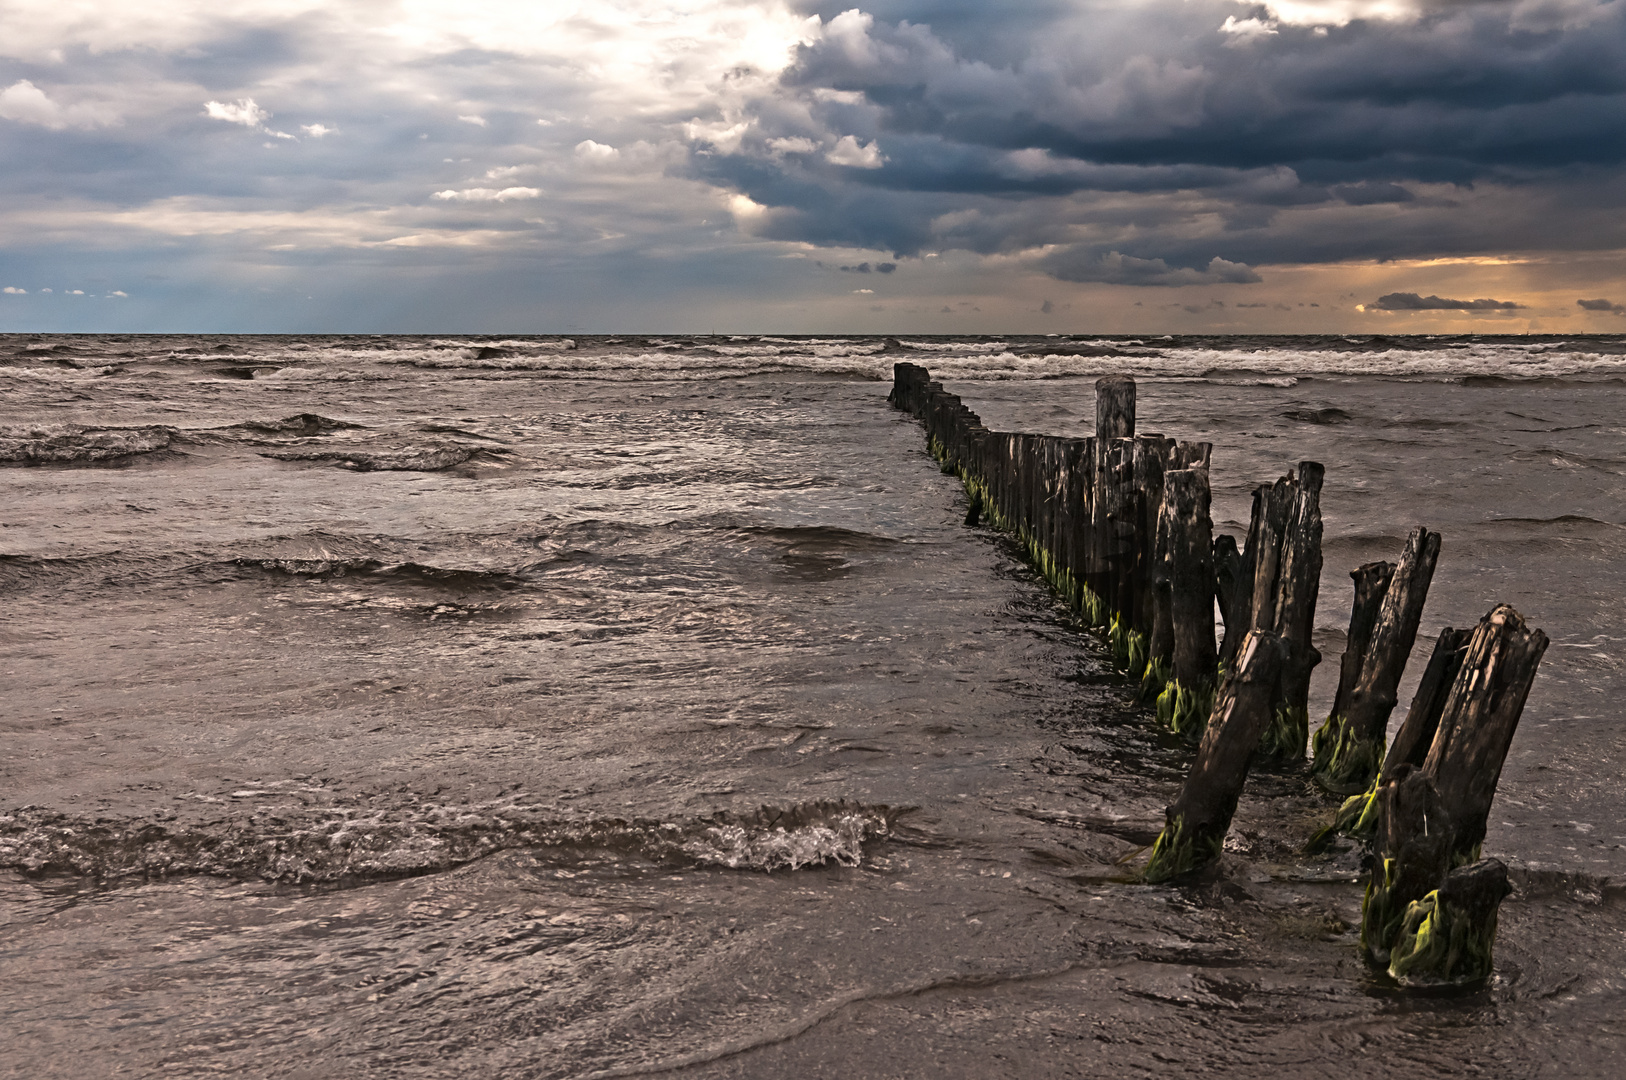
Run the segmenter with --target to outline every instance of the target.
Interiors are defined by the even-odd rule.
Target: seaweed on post
[[[1414,642],[1440,548],[1440,536],[1420,526],[1412,530],[1388,585],[1360,665],[1360,673],[1349,694],[1344,713],[1332,715],[1315,734],[1312,773],[1321,787],[1335,794],[1350,795],[1366,790],[1377,779],[1384,752],[1384,738],[1388,720],[1396,703],[1398,685]]]
[[[1481,846],[1498,779],[1548,638],[1541,631],[1528,629],[1516,610],[1499,604],[1475,627],[1440,716],[1423,766],[1402,760],[1378,787],[1374,860],[1363,913],[1361,943],[1369,960],[1406,986],[1473,986],[1491,972],[1498,906],[1507,892],[1505,868],[1494,859],[1481,859]]]
[[[1158,698],[1158,717],[1174,731],[1193,736],[1201,731],[1213,702],[1217,656],[1214,642],[1212,544],[1209,479],[1207,468],[1170,469],[1164,476],[1164,495],[1160,527],[1166,534],[1173,647],[1169,677]]]
[[[1269,632],[1255,631],[1242,643],[1237,664],[1220,689],[1194,761],[1177,800],[1166,809],[1166,825],[1155,844],[1143,878],[1149,882],[1164,882],[1196,870],[1217,858],[1232,819],[1259,737],[1270,718],[1270,702],[1278,682],[1284,649],[1280,638]]]
[[[1310,853],[1321,852],[1336,835],[1346,835],[1363,841],[1371,839],[1376,821],[1376,797],[1379,786],[1394,775],[1401,764],[1422,766],[1436,733],[1447,697],[1464,658],[1473,630],[1447,628],[1441,631],[1403,722],[1390,745],[1379,776],[1367,790],[1344,800],[1331,823],[1312,838],[1306,849]],[[1361,588],[1357,577],[1357,605],[1361,604]],[[1356,630],[1352,619],[1351,644],[1356,641]],[[1367,564],[1373,566],[1393,568],[1391,564]],[[1369,636],[1369,623],[1364,633]]]

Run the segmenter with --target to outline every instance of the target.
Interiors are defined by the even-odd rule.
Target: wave
[[[1282,411],[1279,415],[1285,418],[1317,425],[1334,425],[1349,422],[1352,418],[1351,414],[1342,409],[1334,407],[1314,408],[1302,407]]]
[[[409,876],[447,870],[503,850],[525,850],[544,860],[579,861],[604,851],[669,865],[712,866],[769,872],[829,864],[860,865],[866,845],[888,838],[901,809],[841,800],[820,800],[738,814],[726,811],[681,822],[615,818],[557,819],[515,797],[477,805],[409,804],[400,808],[344,807],[305,808],[293,800],[297,792],[282,782],[238,789],[227,796],[236,805],[260,805],[267,813],[186,825],[154,819],[116,820],[80,817],[29,807],[0,815],[0,865],[35,877],[62,873],[110,882],[199,874],[291,884],[337,883]],[[267,800],[290,799],[290,804],[269,808]]]
[[[132,428],[90,427],[68,424],[26,424],[22,425],[0,425],[0,462],[35,465],[52,464],[91,464],[112,462],[170,449],[180,434],[176,428],[158,425]]]
[[[231,425],[229,429],[239,429],[265,434],[308,437],[340,430],[352,430],[361,429],[362,425],[333,419],[313,413],[301,413],[273,420],[250,420]]]
[[[243,568],[254,568],[290,576],[324,579],[355,577],[382,581],[387,580],[464,589],[514,589],[525,583],[522,573],[488,569],[443,567],[415,562],[387,563],[374,558],[358,557],[300,558],[239,556],[230,560],[231,564]]]
[[[429,446],[386,449],[305,449],[260,451],[259,456],[287,462],[302,462],[333,466],[358,472],[397,471],[436,472],[467,463],[478,458],[491,459],[508,452],[494,448],[474,447],[458,444],[442,444]]]

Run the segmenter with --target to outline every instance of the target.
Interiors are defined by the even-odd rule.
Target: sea
[[[0,335],[0,1077],[539,1078],[1616,1077],[1626,1058],[1626,337],[71,336]],[[1444,537],[1396,725],[1441,626],[1467,626],[1504,601],[1551,638],[1504,770],[1483,851],[1511,867],[1492,980],[1470,993],[1403,992],[1360,961],[1361,852],[1302,853],[1336,807],[1294,769],[1251,776],[1221,862],[1192,882],[1148,887],[1134,874],[1190,764],[1193,747],[1159,730],[1093,634],[1060,605],[1005,534],[967,524],[964,490],[929,457],[920,425],[885,402],[896,361],[923,364],[995,429],[1087,435],[1100,375],[1137,379],[1138,431],[1211,442],[1215,529],[1242,535],[1253,489],[1307,459],[1327,467],[1312,722],[1329,708],[1358,564],[1395,557],[1415,524]]]

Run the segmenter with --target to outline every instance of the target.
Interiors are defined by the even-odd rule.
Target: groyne
[[[1158,723],[1196,742],[1191,768],[1139,875],[1152,883],[1185,880],[1218,860],[1250,768],[1303,769],[1328,796],[1345,796],[1329,826],[1306,841],[1311,852],[1346,834],[1371,850],[1360,946],[1368,961],[1404,986],[1478,986],[1491,972],[1497,908],[1508,890],[1506,866],[1479,851],[1498,778],[1548,638],[1506,605],[1496,605],[1473,630],[1443,630],[1422,683],[1392,746],[1384,740],[1402,676],[1416,639],[1440,550],[1440,536],[1420,526],[1412,531],[1396,563],[1376,562],[1351,570],[1355,595],[1333,710],[1311,739],[1308,709],[1309,678],[1322,658],[1311,642],[1322,567],[1321,497],[1325,468],[1313,460],[1256,489],[1246,537],[1215,536],[1210,511],[1211,444],[1136,432],[1134,379],[1115,375],[1095,382],[1095,433],[1085,439],[995,431],[919,364],[897,363],[889,403],[922,421],[931,455],[966,487],[969,525],[985,522],[1012,535],[1040,574],[1079,617],[1103,636],[1128,684]]]

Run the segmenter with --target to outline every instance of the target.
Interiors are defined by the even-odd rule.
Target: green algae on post
[[[1495,859],[1483,859],[1451,871],[1442,886],[1408,905],[1390,951],[1388,973],[1405,987],[1470,986],[1480,984],[1492,974],[1499,903],[1510,891],[1505,864]]]
[[[1479,858],[1494,792],[1520,715],[1548,640],[1542,631],[1528,629],[1517,611],[1499,604],[1475,627],[1437,723],[1430,748],[1421,768],[1406,760],[1387,768],[1376,793],[1375,857],[1363,912],[1361,942],[1368,959],[1407,986],[1467,986],[1482,982],[1491,970],[1498,904],[1507,893],[1506,870],[1499,862]],[[1455,631],[1442,634],[1436,653],[1454,653]]]
[[[1283,645],[1276,635],[1255,630],[1244,640],[1236,668],[1220,688],[1192,766],[1175,802],[1167,808],[1165,825],[1143,876],[1149,881],[1166,881],[1198,869],[1217,858],[1230,825],[1259,737],[1270,718],[1270,703],[1279,678]]]
[[[1366,790],[1377,776],[1383,757],[1386,726],[1397,701],[1397,689],[1415,639],[1440,548],[1440,536],[1420,526],[1413,529],[1385,591],[1370,638],[1360,660],[1359,670],[1342,713],[1335,713],[1316,734],[1312,775],[1326,791],[1347,796]]]

